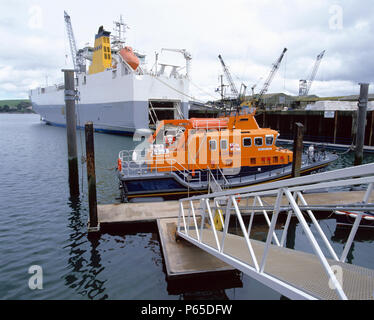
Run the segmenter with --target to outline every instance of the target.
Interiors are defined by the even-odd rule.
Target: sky
[[[217,55],[221,54],[238,89],[242,83],[248,86],[247,93],[256,84],[256,93],[261,89],[272,67],[284,48],[288,50],[276,75],[269,88],[269,92],[282,92],[294,95],[298,94],[299,79],[309,79],[318,53],[327,50],[309,94],[321,96],[333,96],[359,94],[359,82],[371,83],[370,92],[374,92],[374,43],[373,39],[374,7],[371,0],[256,0],[233,0],[229,1],[211,0],[195,0],[181,1],[177,0],[97,1],[72,0],[56,1],[28,0],[0,0],[0,37],[5,45],[0,52],[0,99],[28,98],[28,89],[62,82],[63,77],[61,69],[72,67],[69,45],[63,16],[65,9],[70,16],[78,48],[93,44],[95,33],[102,24],[107,31],[113,31],[113,21],[118,20],[121,13],[129,28],[126,33],[127,44],[145,55],[149,70],[153,66],[156,52],[160,52],[161,48],[185,49],[192,54],[191,69],[191,95],[200,100],[219,98],[219,94],[215,92],[219,85],[219,78],[224,72]],[[183,56],[177,53],[164,53],[160,58],[161,62],[184,65]]]

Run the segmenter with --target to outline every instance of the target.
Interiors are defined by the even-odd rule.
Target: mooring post
[[[69,182],[70,192],[71,196],[79,195],[79,178],[78,165],[77,152],[76,129],[76,120],[75,103],[75,99],[76,95],[74,85],[74,70],[63,69],[64,75],[65,97],[65,108],[66,120],[67,136],[68,156],[69,178]]]
[[[303,124],[296,122],[294,128],[294,135],[293,154],[292,173],[292,177],[299,177],[300,175],[300,170],[302,161],[303,145],[303,128],[304,128]]]
[[[94,138],[94,131],[92,122],[87,122],[85,125],[85,134],[86,152],[87,170],[88,188],[89,210],[89,217],[88,232],[97,232],[100,230],[100,226],[98,222],[97,209],[96,179],[95,168]]]
[[[334,113],[334,132],[333,143],[336,144],[337,129],[338,125],[338,111],[337,109]]]
[[[357,127],[355,155],[355,159],[354,166],[361,165],[363,160],[363,151],[365,135],[365,130],[367,113],[368,95],[369,84],[365,83],[360,83],[360,95],[358,105]]]

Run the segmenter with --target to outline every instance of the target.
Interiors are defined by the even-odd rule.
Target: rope
[[[193,100],[194,101],[204,104],[205,104],[205,102],[201,100],[195,98],[195,97],[188,95],[185,93],[171,86],[154,75],[151,76],[153,77],[157,80],[162,83],[166,86],[182,95],[187,97]]]
[[[352,151],[354,151],[354,144],[353,144],[345,151],[340,153],[338,152],[335,154],[344,155]]]
[[[190,83],[193,85],[202,92],[211,97],[215,99],[218,99],[218,96],[214,96],[201,88],[190,80]]]

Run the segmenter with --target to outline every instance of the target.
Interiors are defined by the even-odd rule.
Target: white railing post
[[[346,243],[342,254],[340,260],[341,262],[345,262],[346,259],[353,242],[354,238],[356,234],[362,219],[362,213],[360,212],[356,217],[350,233]],[[363,203],[367,204],[369,200],[371,193],[373,189],[373,183],[370,183],[367,188],[367,190],[364,196]]]
[[[186,223],[185,216],[184,212],[183,203],[182,201],[178,202],[180,203],[180,212],[182,216],[184,226],[184,230],[186,234],[188,233]],[[177,230],[180,231],[180,230],[181,229]]]
[[[211,225],[212,230],[213,229],[214,236],[216,243],[218,252],[219,250],[220,252],[220,246],[217,233],[215,226],[214,221],[211,210],[209,202],[210,199],[208,197],[206,200],[205,198],[206,207],[208,211],[208,214],[210,219]]]
[[[179,210],[177,224],[177,231],[180,232],[181,230],[180,226],[181,218],[181,214],[182,214],[181,210],[181,206],[179,206]],[[181,203],[181,201],[178,202]]]
[[[260,268],[260,272],[263,273],[265,268],[267,255],[272,241],[273,235],[275,228],[279,212],[282,198],[283,194],[283,189],[279,189],[278,192],[271,222],[269,230],[267,236],[267,238],[262,259]]]
[[[249,251],[256,270],[259,271],[259,266],[254,251],[247,233],[246,232],[245,226],[239,209],[237,202],[234,196],[231,196],[231,200],[234,206],[239,223],[243,234]]]
[[[311,210],[307,210],[307,212],[317,230],[325,244],[328,249],[334,260],[339,261],[339,259],[336,254],[329,241],[325,235],[319,224]],[[302,205],[307,206],[307,203],[301,192],[297,192],[297,194],[302,204]]]
[[[224,248],[225,238],[228,232],[229,223],[230,219],[232,202],[230,197],[229,199],[228,197],[227,202],[225,217],[225,221],[223,233],[221,243],[221,252],[223,252]]]
[[[250,238],[250,234],[252,226],[255,213],[254,207],[255,207],[257,201],[257,197],[254,197],[253,206],[250,219],[247,232],[247,233]],[[248,200],[247,203],[248,205]]]
[[[262,210],[264,216],[268,226],[270,228],[271,223],[266,210]],[[277,246],[280,246],[280,244],[275,232],[274,230],[273,233],[273,237]],[[261,196],[256,196],[258,200],[259,205],[263,207],[264,206],[262,201],[260,197]]]
[[[217,208],[218,213],[221,223],[222,226],[224,226],[223,214],[220,206],[218,202],[218,200],[214,199],[215,204]]]
[[[302,213],[295,200],[288,189],[284,189],[284,192],[300,223],[307,237],[311,244],[313,249],[321,263],[326,272],[328,276],[331,280],[339,297],[344,300],[347,300],[347,297],[344,292],[341,286],[324,255],[312,233],[305,219],[304,218]]]
[[[284,228],[282,234],[280,245],[282,247],[284,246],[284,242],[285,242],[289,226],[292,216],[292,210],[289,210],[288,213],[285,225],[284,224]]]
[[[368,187],[363,200],[363,203],[367,204],[369,200],[371,194],[373,190],[373,183],[370,183],[368,186]]]
[[[200,230],[200,240],[202,243],[203,235],[203,231],[204,227],[206,210],[205,207],[205,203],[204,199],[205,198],[201,199],[200,203],[201,217],[202,215]]]
[[[193,202],[191,200],[189,201],[192,212],[195,228],[197,236],[197,240],[200,241],[199,230],[198,231],[198,226],[195,213]]]

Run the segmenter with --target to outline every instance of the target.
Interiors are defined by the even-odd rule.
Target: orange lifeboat
[[[134,53],[131,47],[126,46],[120,50],[120,54],[123,59],[130,65],[133,70],[136,70],[139,65],[139,60],[137,56]]]

